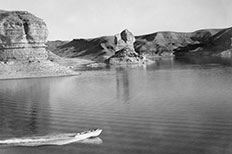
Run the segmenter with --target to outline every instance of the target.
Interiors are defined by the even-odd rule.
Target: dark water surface
[[[0,138],[1,140],[10,138],[76,132],[93,128],[102,128],[103,131],[100,137],[103,142],[102,144],[85,144],[75,143],[63,146],[49,146],[29,148],[27,147],[0,147],[0,154],[42,154],[46,153],[53,154],[167,154],[232,154],[232,60],[228,59],[197,59],[169,59],[157,61],[157,64],[147,66],[114,68],[83,72],[81,76],[58,78],[25,79],[21,80],[4,80],[0,81]]]

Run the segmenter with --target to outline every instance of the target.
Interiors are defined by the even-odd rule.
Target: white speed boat
[[[89,138],[93,138],[98,136],[101,134],[102,130],[100,129],[95,129],[91,130],[78,133],[73,133],[56,135],[52,135],[36,137],[26,138],[19,138],[3,140],[0,140],[0,144],[2,145],[21,146],[35,146],[54,145],[62,145],[69,144],[75,142],[81,141]]]

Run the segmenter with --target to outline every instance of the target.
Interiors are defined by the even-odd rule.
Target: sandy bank
[[[10,61],[6,63],[1,62],[0,65],[0,79],[7,79],[26,78],[31,78],[46,77],[65,76],[77,75],[81,74],[57,63],[52,62],[48,60],[43,60],[41,61],[36,61],[32,62],[26,61]]]
[[[77,68],[95,65],[99,65],[96,62],[89,60],[77,58],[66,58],[60,57],[52,53],[49,53],[49,56],[47,60],[22,61],[12,60],[11,60],[5,63],[4,62],[0,62],[0,79],[11,79],[30,78],[51,77],[58,77],[80,75],[79,71],[75,71]]]

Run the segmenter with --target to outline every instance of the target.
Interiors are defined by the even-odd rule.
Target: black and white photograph
[[[0,154],[232,154],[232,0],[227,0],[34,0],[0,0]]]

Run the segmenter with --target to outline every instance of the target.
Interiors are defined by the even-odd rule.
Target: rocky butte
[[[45,76],[70,75],[78,74],[66,67],[60,65],[56,63],[52,62],[48,59],[48,53],[45,45],[48,34],[47,26],[43,20],[26,11],[6,11],[0,10],[0,72],[0,79],[11,78],[38,77]]]
[[[150,62],[150,61],[146,59],[143,55],[140,55],[136,52],[135,51],[134,46],[135,38],[131,32],[129,30],[125,29],[120,33],[115,35],[114,42],[115,40],[115,50],[114,55],[113,55],[104,61],[108,64],[117,65],[136,64],[144,64]]]
[[[48,34],[47,26],[43,20],[35,16],[30,13],[23,11],[15,11],[11,12],[7,11],[2,11],[1,9],[0,14],[0,60],[6,61],[9,59],[23,60],[34,59],[46,59],[48,58],[48,54],[45,48],[45,45]]]

